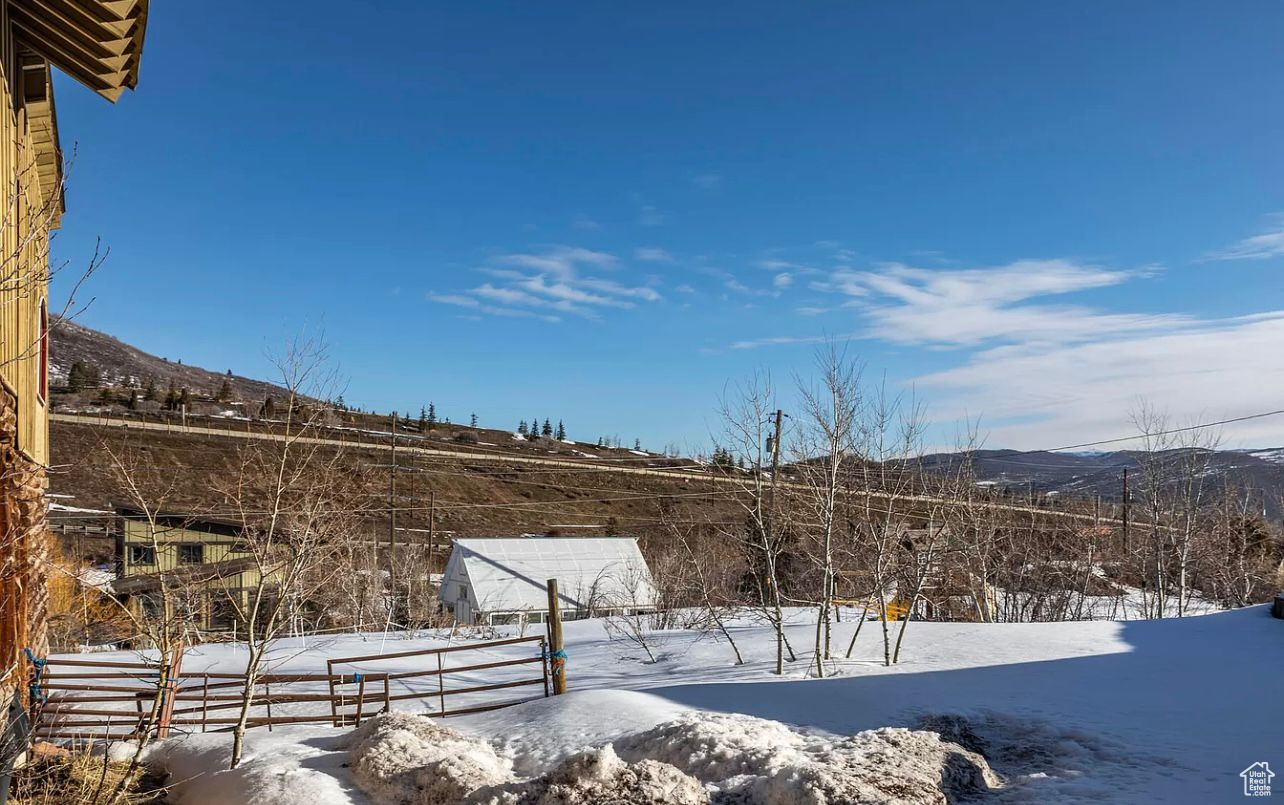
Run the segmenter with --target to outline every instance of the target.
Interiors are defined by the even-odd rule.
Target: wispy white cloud
[[[674,260],[671,254],[662,248],[656,247],[639,247],[634,250],[634,256],[636,260],[647,262],[673,262]]]
[[[932,400],[933,417],[939,421],[955,421],[980,414],[990,445],[1034,449],[1135,432],[1128,413],[1144,398],[1165,408],[1182,420],[1215,419],[1279,408],[1280,385],[1267,379],[1284,376],[1284,310],[1255,315],[1194,322],[1165,331],[1112,335],[1088,341],[1069,343],[1022,343],[981,350],[956,367],[920,376],[912,382]],[[1279,444],[1280,422],[1265,420],[1236,426],[1225,434],[1234,446]]]
[[[1272,216],[1273,226],[1261,233],[1241,240],[1223,249],[1211,252],[1205,255],[1205,259],[1219,261],[1242,260],[1260,260],[1284,256],[1284,214]]]
[[[697,175],[692,178],[692,183],[696,186],[704,190],[713,190],[719,188],[722,184],[724,178],[720,175],[715,173],[703,173]]]
[[[490,265],[477,270],[495,280],[461,292],[429,295],[430,301],[470,308],[490,315],[511,316],[535,316],[550,320],[559,320],[558,313],[597,319],[605,309],[629,309],[641,302],[655,302],[661,299],[660,293],[648,284],[632,285],[586,273],[590,271],[615,271],[620,261],[610,253],[569,246],[556,246],[539,252],[506,254],[495,257]]]
[[[844,336],[819,335],[797,336],[778,336],[743,340],[734,342],[729,345],[731,349],[740,350],[754,349],[762,347],[775,346],[808,345],[826,343],[835,340],[841,341],[853,338],[852,333]]]
[[[1076,305],[1053,305],[1032,300],[1116,286],[1142,274],[1061,260],[1023,260],[996,267],[959,270],[918,268],[890,263],[872,271],[835,271],[824,288],[848,297],[848,305],[861,314],[868,326],[867,336],[899,343],[944,346],[970,346],[992,341],[1050,340],[1059,342],[1096,339],[1108,335],[1168,328],[1190,322],[1188,317],[1176,314],[1118,314]]]
[[[518,253],[503,255],[496,258],[496,262],[549,273],[561,277],[571,277],[576,275],[578,265],[587,265],[599,268],[611,269],[617,265],[619,259],[608,253],[578,247],[558,246],[541,254]]]
[[[734,349],[817,344],[831,339],[865,339],[958,354],[955,366],[906,379],[931,402],[933,419],[946,422],[980,416],[991,446],[1038,448],[1130,433],[1129,412],[1141,397],[1164,405],[1180,418],[1228,416],[1279,407],[1280,385],[1264,379],[1284,376],[1284,310],[1224,318],[1206,318],[1179,312],[1121,312],[1096,305],[1056,303],[1069,297],[1147,280],[1154,270],[1124,270],[1066,260],[1025,260],[997,266],[972,269],[927,269],[887,263],[866,271],[838,270],[808,287],[838,303],[795,309],[801,316],[829,312],[856,317],[857,330],[844,335],[796,334],[745,339],[729,345]],[[1236,429],[1230,435],[1241,443],[1257,438],[1273,444],[1279,439],[1280,423]]]
[[[784,289],[790,287],[793,283],[793,275],[788,272],[782,272],[775,275],[773,279],[773,286],[778,289]]]
[[[538,314],[531,311],[501,307],[485,304],[476,298],[458,294],[444,294],[428,293],[427,298],[435,303],[450,305],[468,309],[484,314],[504,317],[527,318],[534,318],[550,322],[557,322],[561,319],[554,315]],[[466,318],[475,319],[480,317],[474,316],[466,316]]]
[[[600,224],[595,220],[583,213],[577,213],[572,220],[572,226],[577,229],[591,231],[600,229]]]

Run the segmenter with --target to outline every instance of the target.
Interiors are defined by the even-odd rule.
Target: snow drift
[[[608,802],[620,805],[699,805],[704,802],[743,805],[837,805],[841,803],[893,803],[897,805],[933,805],[997,790],[1001,783],[982,756],[929,731],[889,728],[868,731],[837,741],[802,734],[778,722],[739,715],[696,712],[566,758],[550,771],[524,781],[514,778],[511,761],[500,757],[489,743],[438,725],[426,717],[397,713],[378,716],[354,731],[347,742],[352,776],[373,801],[383,805],[589,805]]]

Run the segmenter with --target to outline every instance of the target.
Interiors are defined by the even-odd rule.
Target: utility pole
[[[1131,551],[1130,534],[1130,498],[1128,476],[1128,468],[1123,468],[1123,533],[1124,549],[1126,553]]]
[[[776,486],[779,469],[780,446],[783,412],[778,409],[774,415],[774,434],[769,445],[771,456],[771,482],[769,488],[769,503],[767,515],[767,529],[769,541],[773,536],[776,495]]]
[[[395,412],[391,415],[390,428],[390,454],[388,500],[389,518],[389,580],[391,591],[395,597],[396,590],[395,577],[396,559],[395,554],[396,546],[395,478],[397,469],[396,460],[396,436],[397,416]]]
[[[771,565],[770,581],[773,587],[772,593],[777,617],[780,621],[777,625],[776,654],[776,675],[783,675],[784,670],[783,619],[780,606],[780,594],[775,564],[776,543],[775,524],[776,490],[779,467],[783,412],[778,408],[774,415],[774,434],[770,445],[772,473],[769,489],[769,500],[766,518],[766,545]]]
[[[430,491],[429,520],[429,538],[428,561],[428,570],[431,583],[431,574],[433,573],[435,558],[435,491]]]

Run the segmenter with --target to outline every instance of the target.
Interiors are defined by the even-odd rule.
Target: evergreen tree
[[[474,412],[470,419],[470,427],[474,428],[478,428],[478,420],[477,416]]]
[[[640,439],[635,439],[634,451],[635,450],[639,451],[641,450],[641,446]]]
[[[429,427],[435,426],[438,421],[435,406],[431,401],[428,406],[427,413],[426,422]]]
[[[526,420],[520,421],[517,429],[517,433],[523,436],[528,435],[528,429]]]
[[[137,389],[131,389],[129,398],[127,404],[126,403],[128,409],[133,410],[137,409],[139,400],[139,394]]]
[[[555,438],[559,440],[566,440],[566,433],[563,422],[559,419],[556,430]]]
[[[228,379],[224,378],[215,398],[221,402],[227,402],[232,396],[232,387]]]
[[[179,402],[179,395],[172,382],[172,380],[168,387],[165,398],[165,409],[172,411],[177,409]]]
[[[426,409],[421,407],[418,423],[418,428],[420,433],[426,432],[428,423]]]
[[[262,406],[261,413],[262,417],[267,419],[274,418],[276,413],[276,406],[273,397],[269,395],[265,399]]]
[[[158,394],[156,386],[155,379],[149,377],[144,394],[144,400],[151,402],[158,400]]]
[[[190,409],[191,399],[189,389],[185,387],[181,391],[179,398],[179,404],[186,409]]]
[[[99,402],[104,405],[110,405],[113,401],[113,394],[111,388],[107,386],[103,386],[100,391],[99,396]]]
[[[76,392],[98,388],[100,384],[99,370],[92,364],[80,362],[74,362],[68,373],[68,385],[71,391]]]
[[[552,437],[553,433],[553,429],[550,420],[546,418],[544,421],[541,431],[541,435],[546,438]]]
[[[538,418],[531,418],[529,429],[529,434],[530,438],[538,438],[539,436]]]

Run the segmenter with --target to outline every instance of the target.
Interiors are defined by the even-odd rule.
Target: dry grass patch
[[[130,771],[129,763],[111,762],[102,757],[80,753],[66,756],[40,758],[15,771],[8,805],[162,805],[166,802],[165,793],[158,780],[141,767]]]

